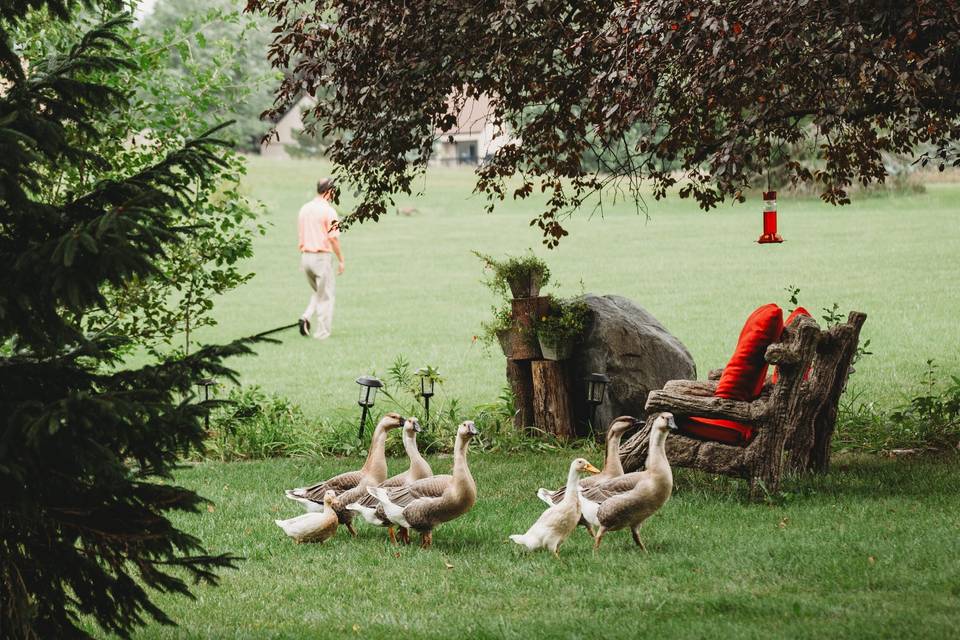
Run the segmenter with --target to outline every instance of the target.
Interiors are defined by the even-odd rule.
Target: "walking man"
[[[325,339],[331,335],[335,293],[335,277],[333,263],[334,255],[338,262],[337,275],[344,273],[345,264],[340,245],[337,213],[331,203],[336,194],[333,178],[323,178],[317,182],[317,196],[301,207],[298,216],[299,249],[301,253],[301,266],[313,291],[308,305],[298,322],[301,335],[307,336],[311,329],[311,321],[316,315],[316,324],[313,336],[318,339]]]

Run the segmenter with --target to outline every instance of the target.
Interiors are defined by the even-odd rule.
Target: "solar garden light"
[[[590,416],[589,425],[592,433],[594,429],[594,424],[597,407],[603,402],[606,386],[610,382],[610,378],[604,374],[600,373],[591,373],[583,379],[586,384],[586,400],[590,407]]]
[[[198,381],[197,385],[204,388],[204,402],[208,403],[210,399],[210,388],[216,385],[216,381],[211,378],[206,378]],[[209,419],[209,407],[204,416],[205,431],[209,431],[210,426]]]
[[[383,383],[375,377],[367,376],[362,376],[356,379],[356,383],[361,386],[358,403],[362,408],[362,412],[358,435],[359,440],[363,439],[364,428],[366,421],[369,408],[373,406],[378,388],[383,387]]]
[[[429,424],[429,407],[430,399],[434,394],[434,388],[436,377],[436,372],[429,367],[422,367],[416,371],[416,375],[420,378],[420,395],[424,398],[425,417],[424,424]]]

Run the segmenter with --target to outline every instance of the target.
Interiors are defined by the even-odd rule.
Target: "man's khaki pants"
[[[317,253],[303,252],[301,258],[301,266],[313,291],[308,305],[302,317],[309,321],[316,315],[314,337],[320,339],[328,337],[332,330],[332,323],[335,298],[335,277],[332,254],[328,252]]]

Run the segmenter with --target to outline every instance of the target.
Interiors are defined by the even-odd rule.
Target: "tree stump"
[[[512,313],[515,333],[511,358],[515,360],[536,360],[542,357],[538,342],[532,328],[534,322],[536,318],[546,314],[548,310],[548,297],[517,298],[512,300]]]
[[[575,436],[574,419],[570,398],[569,378],[563,363],[557,361],[537,360],[530,363],[533,386],[533,421],[535,426],[562,439],[569,439]]]
[[[534,389],[531,370],[531,362],[526,360],[519,360],[507,359],[506,375],[515,401],[514,426],[518,428],[524,428],[534,425]]]

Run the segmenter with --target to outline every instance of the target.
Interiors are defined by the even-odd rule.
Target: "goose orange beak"
[[[601,472],[600,469],[596,468],[593,464],[587,463],[586,467],[584,469],[588,472],[592,474],[597,474]]]

